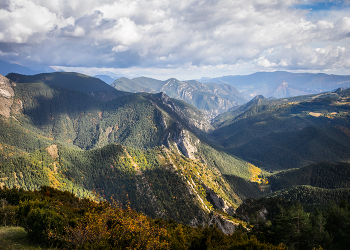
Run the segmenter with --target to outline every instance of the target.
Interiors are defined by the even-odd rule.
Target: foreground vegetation
[[[282,242],[290,249],[312,249],[320,246],[325,249],[335,250],[348,249],[350,242],[350,211],[350,206],[345,200],[337,204],[333,202],[328,204],[327,210],[321,210],[315,209],[314,212],[306,212],[300,203],[288,201],[278,198],[264,198],[257,200],[246,200],[244,204],[238,208],[236,212],[241,216],[250,222],[251,230],[248,234],[256,236],[259,241],[275,244]]]
[[[44,247],[41,245],[37,243],[32,241],[28,236],[28,234],[23,227],[15,226],[8,226],[6,227],[0,227],[0,249],[19,250],[38,250],[49,249],[53,249],[55,248],[50,248]]]
[[[39,249],[38,245],[52,248],[79,249],[241,249],[302,249],[347,249],[350,242],[348,236],[350,232],[350,205],[345,201],[338,204],[333,203],[325,210],[306,213],[300,204],[274,198],[255,200],[248,200],[237,210],[237,214],[250,222],[244,227],[240,224],[232,235],[225,235],[215,227],[209,227],[204,224],[193,227],[177,223],[171,220],[153,219],[115,202],[97,202],[87,199],[80,199],[70,192],[63,192],[44,185],[39,191],[28,191],[4,188],[0,190],[0,224],[5,227],[0,228],[2,246],[18,249]],[[21,227],[8,227],[17,225]]]
[[[79,199],[71,193],[59,191],[49,187],[44,186],[38,191],[28,191],[4,188],[0,190],[0,199],[2,203],[1,212],[1,224],[12,225],[19,225],[25,229],[29,238],[35,240],[39,243],[46,246],[70,249],[187,249],[245,249],[249,247],[253,249],[285,249],[284,245],[275,246],[269,243],[261,243],[255,235],[249,234],[242,226],[231,235],[226,235],[216,228],[210,228],[203,225],[196,228],[180,224],[170,220],[152,219],[129,208],[116,203],[101,202],[97,203],[88,199]],[[9,230],[21,230],[17,228]]]

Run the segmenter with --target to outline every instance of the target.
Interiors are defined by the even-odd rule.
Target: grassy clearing
[[[27,236],[27,232],[21,227],[0,227],[0,249],[13,250],[33,250],[50,249],[48,248],[44,248],[41,246],[30,241],[30,240]]]

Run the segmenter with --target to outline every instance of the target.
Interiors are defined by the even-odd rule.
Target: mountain
[[[259,95],[246,104],[222,114],[215,123],[210,124],[201,110],[182,100],[175,99],[164,93],[133,93],[119,91],[98,79],[75,73],[61,72],[31,76],[8,74],[10,79],[1,76],[0,95],[1,100],[0,107],[0,186],[20,187],[26,190],[38,189],[43,184],[74,193],[81,198],[98,196],[107,200],[114,199],[154,218],[172,219],[190,225],[206,224],[213,213],[222,214],[225,232],[232,232],[238,223],[233,220],[234,210],[248,198],[259,198],[271,190],[287,197],[306,187],[314,182],[302,182],[305,172],[286,172],[285,178],[281,173],[270,174],[266,172],[302,167],[323,161],[332,162],[347,162],[350,154],[349,117],[350,89],[338,89],[334,92],[280,99],[268,99]],[[308,173],[324,179],[324,185],[313,186],[308,193],[321,195],[324,189],[326,202],[336,192],[328,190],[331,184],[335,189],[344,188],[345,168],[334,167],[344,173],[344,178],[311,169]],[[141,78],[150,82],[148,86],[156,86],[163,81]],[[110,93],[110,98],[103,98],[96,93]],[[167,84],[177,89],[176,79]],[[323,169],[332,171],[334,165],[328,165]],[[289,186],[276,188],[276,185],[289,184]],[[333,185],[331,179],[339,179],[337,183]],[[347,196],[345,190],[339,198]],[[123,78],[119,81],[131,81]]]
[[[0,74],[2,75],[6,75],[10,73],[17,73],[25,75],[33,75],[38,73],[38,72],[34,70],[18,64],[0,60]]]
[[[103,81],[108,84],[110,84],[115,81],[115,78],[113,78],[107,75],[95,75],[94,77],[99,79]]]
[[[53,73],[44,73],[31,76],[22,75],[13,73],[8,74],[6,77],[12,81],[20,83],[43,83],[47,85],[56,86],[72,90],[82,91],[98,98],[105,101],[114,99],[117,97],[128,94],[128,93],[122,91],[118,91],[101,80],[97,78],[77,73],[71,72],[57,72]]]
[[[260,97],[255,98],[262,101],[262,105],[244,106],[236,111],[230,111],[221,115],[218,124],[212,124],[218,128],[210,133],[211,137],[225,147],[228,152],[267,170],[277,170],[301,167],[313,163],[323,161],[336,162],[349,160],[350,150],[350,140],[348,128],[349,122],[349,112],[350,88],[329,93],[303,97],[295,97],[286,99],[269,101]]]
[[[249,75],[226,76],[215,78],[206,78],[199,80],[204,83],[211,83],[209,82],[230,84],[240,91],[248,100],[257,95],[263,95],[268,97],[272,96],[278,98],[293,97],[291,96],[314,94],[323,92],[332,91],[340,87],[350,87],[350,76],[342,75],[329,75],[321,73],[317,74],[307,73],[293,73],[281,71],[277,71],[275,72],[260,72]]]
[[[245,104],[229,109],[228,111],[215,117],[212,122],[215,127],[218,127],[230,124],[233,120],[235,118],[241,114],[247,111],[253,107],[257,105],[267,104],[270,103],[270,100],[261,95],[257,95],[250,101]]]
[[[267,196],[272,197],[282,198],[286,200],[304,203],[305,207],[311,210],[317,208],[322,209],[326,209],[332,201],[338,203],[343,200],[350,201],[350,163],[346,162],[330,163],[332,162],[320,162],[296,169],[292,169],[278,172],[274,174],[265,176],[267,178],[271,193]]]
[[[181,101],[172,99],[164,93],[152,94],[145,93],[135,94],[122,92],[120,96],[108,101],[96,98],[91,92],[108,90],[106,84],[94,78],[68,73],[41,75],[30,78],[20,75],[10,75],[12,80],[3,79],[10,94],[7,98],[13,102],[8,109],[9,116],[1,115],[0,120],[3,128],[0,133],[1,152],[0,171],[0,186],[19,187],[30,190],[38,189],[42,185],[47,185],[63,190],[73,192],[80,197],[91,197],[94,191],[106,200],[113,195],[114,199],[124,204],[129,202],[132,207],[153,217],[171,218],[177,221],[193,225],[207,220],[210,212],[218,210],[224,212],[231,232],[236,227],[228,216],[246,197],[257,197],[261,195],[259,185],[250,180],[262,171],[251,164],[224,152],[221,148],[214,145],[206,137],[205,131],[211,125],[204,121],[202,112],[193,106]]]
[[[145,92],[154,93],[163,92],[173,98],[183,100],[203,111],[209,118],[213,118],[217,115],[227,110],[232,107],[245,103],[245,98],[232,86],[225,84],[216,84],[212,83],[208,84],[203,84],[197,81],[180,81],[174,78],[163,81],[144,77],[134,78],[135,79],[122,78],[118,79],[110,85],[119,90],[133,92]]]
[[[272,190],[279,190],[288,188],[299,185],[309,185],[315,187],[331,189],[342,188],[350,188],[350,163],[346,162],[331,163],[329,162],[322,162],[306,166],[301,168],[288,170],[279,172],[268,177]]]

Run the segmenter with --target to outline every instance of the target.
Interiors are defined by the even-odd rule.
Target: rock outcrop
[[[0,115],[2,115],[6,117],[7,118],[9,118],[11,114],[11,107],[13,103],[13,99],[14,93],[10,80],[5,77],[1,75],[0,76]]]

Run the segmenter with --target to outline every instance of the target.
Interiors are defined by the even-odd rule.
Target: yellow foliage
[[[99,244],[103,242],[110,245],[117,249],[170,249],[170,243],[166,240],[169,236],[165,228],[161,228],[155,225],[151,225],[150,219],[145,216],[134,211],[129,208],[123,210],[117,203],[113,202],[113,205],[99,204],[95,204],[96,208],[94,208],[84,215],[84,220],[79,222],[77,226],[73,227],[69,226],[65,228],[65,235],[60,235],[53,231],[49,231],[49,237],[57,240],[64,241],[64,248],[76,248],[80,246],[89,245],[94,249],[95,244]]]

